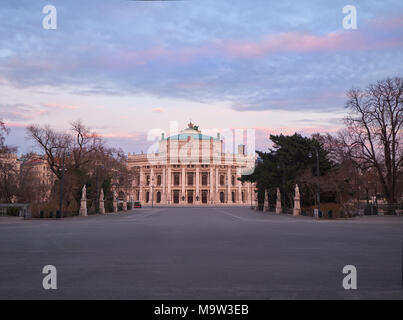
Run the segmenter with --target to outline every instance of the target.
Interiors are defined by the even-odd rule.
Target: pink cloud
[[[16,122],[8,122],[6,121],[5,123],[6,127],[15,128],[25,128],[29,125],[27,124]]]
[[[385,29],[386,28],[390,29],[394,29],[403,28],[403,14],[396,14],[396,15],[385,17],[378,17],[374,18],[371,22],[371,24],[373,27]]]
[[[403,16],[395,15],[397,16],[377,18],[370,21],[365,25],[361,26],[358,30],[346,30],[342,29],[322,35],[303,32],[285,32],[267,35],[259,40],[255,41],[246,41],[229,39],[219,40],[203,45],[196,47],[184,47],[176,49],[172,49],[161,46],[141,50],[120,52],[120,59],[116,59],[113,63],[118,64],[124,67],[128,65],[137,66],[146,64],[150,61],[163,58],[172,60],[176,63],[187,63],[196,58],[211,56],[221,56],[233,58],[250,58],[285,52],[298,52],[296,53],[340,50],[338,51],[367,50],[371,50],[403,47],[403,38],[397,36],[391,39],[386,39],[383,37],[376,37],[375,32],[381,30],[386,31],[397,30],[403,27]]]
[[[339,50],[343,51],[360,50],[377,49],[403,47],[403,39],[383,40],[375,41],[369,38],[367,34],[344,30],[342,31],[334,32],[323,35],[316,35],[299,32],[286,32],[267,36],[260,41],[256,42],[249,42],[232,40],[219,42],[217,45],[227,56],[236,57],[255,57],[284,52],[301,52],[330,51]]]
[[[75,110],[80,108],[78,106],[66,105],[55,104],[43,103],[42,106],[43,106],[50,109],[62,109]]]
[[[98,134],[102,137],[107,138],[113,138],[132,139],[137,140],[146,139],[146,134],[142,132],[127,133],[123,133],[113,132],[111,133],[104,133]]]
[[[163,113],[164,111],[164,109],[159,107],[155,108],[154,109],[153,107],[152,112],[157,113]]]
[[[298,133],[304,136],[310,136],[315,133],[336,133],[340,128],[336,126],[312,126],[300,128],[294,127],[285,127],[271,128],[259,127],[255,128],[255,138],[256,150],[265,151],[272,146],[272,142],[269,138],[270,134],[277,135],[283,134],[284,135],[293,135],[294,133]]]

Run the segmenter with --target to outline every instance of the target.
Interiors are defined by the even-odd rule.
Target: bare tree
[[[19,175],[18,168],[14,162],[8,161],[4,157],[4,153],[0,159],[0,201],[5,201],[3,202],[9,203],[13,202],[13,201],[16,196],[18,192],[18,177]]]
[[[91,132],[82,122],[78,120],[71,123],[71,128],[74,140],[74,142],[71,151],[73,159],[73,164],[76,169],[80,168],[82,166],[87,164],[93,159],[93,155],[95,154],[103,148],[103,142],[99,135],[98,136],[95,132]]]
[[[5,135],[8,134],[9,130],[5,125],[5,124],[0,118],[0,149],[2,149],[4,145],[5,139]]]
[[[18,190],[19,182],[18,184],[19,169],[17,157],[16,155],[17,149],[16,147],[9,146],[5,144],[6,137],[9,132],[9,128],[7,128],[4,122],[0,118],[0,201],[11,202],[15,200]]]
[[[349,115],[344,119],[347,127],[340,135],[351,158],[363,170],[373,168],[376,170],[386,198],[389,203],[394,203],[397,199],[397,183],[399,178],[402,174],[403,158],[402,128],[403,120],[403,78],[398,77],[394,78],[389,78],[370,85],[365,89],[352,89],[347,93],[348,97],[346,107],[349,111]]]
[[[42,127],[38,125],[32,125],[27,128],[28,136],[34,140],[44,153],[49,167],[59,180],[62,178],[62,162],[63,154],[69,149],[72,144],[72,138],[69,134],[61,133],[57,132],[48,126]]]
[[[84,184],[87,185],[87,194],[89,198],[90,207],[96,208],[100,189],[105,181],[118,181],[119,188],[125,188],[130,182],[130,177],[126,163],[126,159],[122,151],[107,147],[101,137],[87,127],[80,121],[71,122],[70,132],[57,132],[48,126],[42,127],[35,125],[31,125],[28,129],[28,134],[42,150],[49,167],[59,180],[62,178],[63,164],[65,169],[64,174],[64,184],[63,200],[67,209],[72,199],[79,207],[81,198],[81,191]],[[53,189],[54,193],[54,201],[59,195],[59,188],[56,183]]]
[[[0,154],[5,154],[14,153],[18,150],[16,149],[18,148],[11,146],[5,144],[6,136],[9,134],[10,130],[10,129],[6,127],[5,123],[0,118]]]

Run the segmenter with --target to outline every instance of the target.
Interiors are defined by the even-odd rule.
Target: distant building
[[[55,174],[51,170],[46,160],[43,156],[37,156],[32,158],[24,162],[23,167],[29,174],[31,178],[39,182],[40,185],[44,186],[48,185],[52,185],[56,178]]]
[[[131,201],[139,200],[144,204],[182,205],[255,205],[255,184],[248,182],[243,183],[237,179],[255,166],[256,156],[247,153],[244,145],[238,146],[237,153],[223,153],[223,141],[218,133],[216,137],[205,135],[193,123],[189,123],[187,128],[172,136],[165,138],[163,133],[159,142],[159,153],[147,154],[128,154],[128,166],[134,173],[134,177],[131,190],[129,192]]]
[[[17,155],[13,153],[0,153],[0,166],[9,165],[15,172],[19,172],[20,168],[20,162],[18,159]]]
[[[3,185],[4,188],[7,189],[16,181],[18,176],[20,172],[20,162],[16,154],[12,153],[0,153],[0,181],[5,182],[6,186]],[[5,192],[4,194],[0,193],[0,202],[9,201],[13,203],[17,201],[17,197],[14,195],[5,195],[9,192]]]

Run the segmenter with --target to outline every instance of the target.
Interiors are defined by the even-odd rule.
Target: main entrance
[[[179,190],[174,190],[173,193],[173,202],[176,204],[180,203],[179,202]]]
[[[208,191],[206,190],[202,190],[202,203],[207,203],[208,195]]]
[[[224,203],[224,192],[220,192],[220,202],[223,203]]]
[[[188,204],[192,204],[193,202],[193,190],[188,190],[187,193],[187,202]]]

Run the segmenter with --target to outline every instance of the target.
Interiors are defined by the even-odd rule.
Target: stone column
[[[99,203],[99,213],[101,214],[105,214],[104,201],[104,192],[102,187],[101,189]]]
[[[186,201],[185,188],[186,178],[186,174],[184,165],[182,163],[182,168],[181,185],[181,197],[180,201],[183,205]]]
[[[113,193],[113,212],[116,213],[117,213],[118,209],[117,194],[116,190],[114,190]]]
[[[280,190],[281,189],[277,188],[277,192],[276,205],[276,214],[280,214],[282,212],[281,195]]]
[[[242,183],[238,178],[240,178],[240,174],[238,171],[236,178],[237,176],[237,180],[238,190],[238,197],[237,202],[238,204],[242,203]]]
[[[162,193],[161,202],[162,204],[166,204],[166,198],[167,200],[166,193],[166,168],[164,167],[163,166],[162,183]]]
[[[152,165],[151,164],[150,177],[149,194],[149,203],[153,203],[155,202],[155,198],[154,196],[156,183],[154,175],[154,170]]]
[[[210,187],[210,204],[213,204],[214,200],[214,188],[213,190],[214,182],[214,175],[213,166],[211,162],[210,167],[209,183]]]
[[[198,165],[196,165],[196,176],[195,180],[196,186],[196,193],[195,197],[196,201],[196,204],[199,204],[201,200],[201,196],[199,187],[200,181],[200,174]],[[198,196],[198,201],[197,199]]]
[[[171,201],[171,177],[172,177],[170,164],[168,164],[167,177],[167,203],[169,204]]]
[[[251,191],[250,182],[246,182],[246,186],[247,188],[245,196],[246,202],[252,206],[251,195]]]
[[[86,186],[84,185],[82,189],[82,195],[79,214],[81,216],[87,216],[87,208],[86,191]]]
[[[219,169],[218,164],[215,168],[215,198],[214,196],[215,200],[215,203],[219,203],[220,202],[219,191],[218,193],[219,183]]]
[[[266,188],[265,192],[264,205],[264,211],[269,211],[270,209],[269,202],[269,198],[268,191]]]
[[[144,175],[143,168],[144,167],[140,166],[140,170],[139,185],[139,199],[138,199],[141,203],[143,200],[143,193],[144,179]]]
[[[227,197],[226,202],[228,203],[232,203],[232,199],[231,186],[231,177],[232,179],[231,172],[231,168],[228,164],[227,175]]]
[[[295,187],[294,204],[293,212],[293,216],[299,216],[301,212],[300,201],[300,194],[298,185],[296,183]]]

